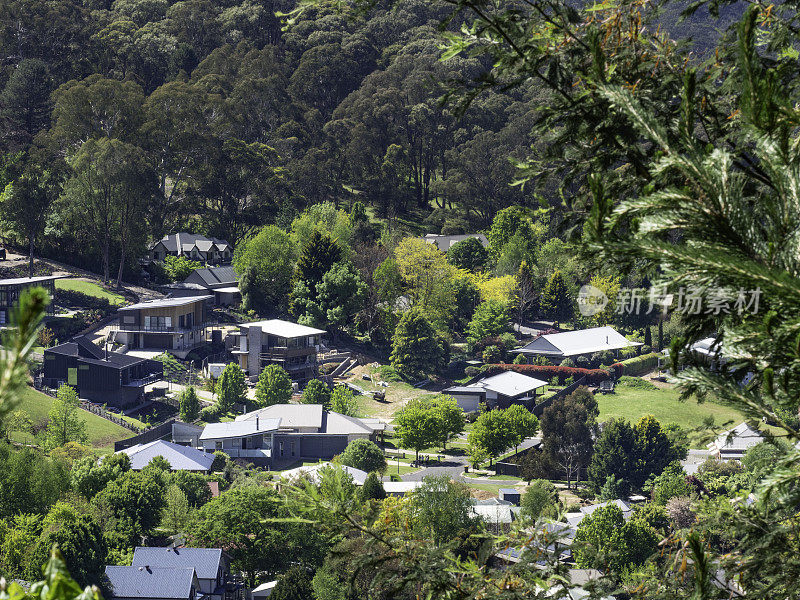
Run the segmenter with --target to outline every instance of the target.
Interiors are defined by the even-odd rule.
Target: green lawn
[[[126,302],[124,297],[119,294],[107,290],[96,283],[81,279],[60,279],[55,282],[56,288],[60,289],[76,291],[92,296],[107,299],[112,305],[120,305]]]
[[[638,389],[621,384],[617,386],[613,394],[596,394],[600,412],[599,421],[603,422],[612,418],[624,418],[633,423],[637,422],[643,415],[651,414],[663,424],[675,423],[687,429],[700,427],[705,417],[712,415],[717,426],[731,420],[735,426],[743,420],[742,414],[735,410],[709,401],[699,404],[693,399],[682,402],[678,399],[679,395],[675,388]],[[692,437],[693,447],[703,447],[699,437]]]
[[[521,478],[510,475],[491,475],[491,476],[473,473],[474,472],[470,472],[463,475],[467,478],[474,479],[481,479],[500,480],[520,482],[523,480]]]
[[[81,410],[80,413],[87,425],[87,431],[90,443],[97,451],[106,452],[113,451],[114,442],[131,437],[135,434],[129,430],[89,412]],[[47,417],[53,401],[50,397],[29,387],[23,392],[21,404],[15,409],[23,410],[29,414],[34,423]],[[15,441],[30,442],[31,436],[24,434],[14,436]]]

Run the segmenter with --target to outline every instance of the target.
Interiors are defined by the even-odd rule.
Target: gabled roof
[[[546,356],[563,357],[573,356],[642,345],[641,343],[630,341],[611,327],[607,326],[581,330],[542,335],[521,348],[513,351],[518,353],[529,354],[538,354]]]
[[[222,550],[218,548],[175,548],[153,547],[135,547],[132,565],[136,567],[148,565],[157,565],[161,567],[176,568],[193,568],[199,579],[215,579],[222,564]]]
[[[221,266],[219,267],[209,267],[197,269],[184,280],[186,283],[190,279],[195,279],[199,278],[207,286],[211,287],[225,285],[235,285],[238,280],[237,276],[232,266]]]
[[[160,566],[144,565],[138,566],[107,566],[105,572],[113,593],[113,597],[122,598],[186,599],[190,597],[192,588],[195,581],[195,572],[193,568],[167,568]]]
[[[742,422],[734,428],[723,433],[713,442],[709,445],[712,450],[716,450],[722,454],[742,454],[751,447],[761,443],[765,439],[762,433],[758,431],[745,422]]]
[[[122,368],[146,362],[148,360],[143,358],[119,353],[111,351],[106,352],[95,344],[85,336],[77,336],[73,341],[58,345],[51,348],[45,349],[44,354],[50,353],[68,356],[77,357],[80,363],[95,364],[101,366],[117,368]]]
[[[472,238],[478,239],[484,247],[488,247],[488,240],[484,234],[471,234],[449,235],[443,235],[428,233],[423,236],[423,239],[428,243],[436,245],[441,251],[446,252],[455,244],[464,240]]]
[[[170,252],[177,252],[179,248],[184,252],[189,252],[193,247],[197,247],[200,251],[207,251],[214,245],[221,250],[229,247],[228,242],[217,238],[209,237],[199,234],[195,234],[184,232],[173,233],[150,245],[151,249],[160,243]]]
[[[268,419],[260,418],[252,420],[237,421],[207,424],[204,428],[199,440],[239,438],[258,434],[264,432],[274,431],[278,429],[280,425],[280,419]]]
[[[138,444],[119,452],[129,455],[132,470],[140,470],[147,466],[153,458],[160,456],[168,461],[173,471],[185,470],[190,471],[209,471],[214,459],[213,455],[204,452],[193,448],[176,444],[162,440],[158,440],[145,444]]]
[[[264,333],[278,337],[289,338],[296,338],[300,337],[325,334],[326,331],[278,319],[267,320],[242,324],[239,326],[243,329],[253,327],[260,327]]]
[[[493,376],[479,380],[470,387],[482,388],[506,396],[518,396],[518,395],[532,392],[541,387],[549,384],[545,381],[541,380],[513,371],[506,371]]]
[[[213,295],[203,295],[201,296],[191,296],[159,299],[146,301],[120,308],[119,311],[127,311],[154,308],[165,308],[183,306],[214,298]]]
[[[325,462],[320,464],[303,466],[282,472],[281,475],[282,479],[291,480],[303,476],[308,478],[313,484],[318,484],[321,479],[321,471],[325,469],[341,469],[351,476],[355,485],[363,485],[368,475],[365,471],[347,466]]]

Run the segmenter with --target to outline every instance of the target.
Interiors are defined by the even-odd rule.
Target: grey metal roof
[[[506,371],[496,375],[482,379],[474,384],[475,387],[480,387],[507,396],[515,396],[533,391],[539,388],[548,385],[546,381],[541,380],[513,371]]]
[[[199,278],[208,286],[214,286],[235,284],[238,280],[237,276],[232,266],[221,266],[219,267],[209,267],[197,269],[184,280],[185,282],[190,280]]]
[[[138,444],[119,452],[129,455],[132,470],[140,470],[144,468],[156,457],[163,457],[170,465],[173,471],[185,470],[190,471],[209,471],[214,459],[212,455],[196,449],[162,440],[157,440],[146,444]]]
[[[312,428],[321,429],[323,425],[323,406],[320,404],[277,404],[257,410],[236,417],[236,421],[251,421],[257,418],[264,419],[279,419],[281,428],[287,429],[306,428]]]
[[[146,565],[136,566],[107,566],[105,572],[113,592],[113,597],[121,598],[166,599],[182,600],[190,598],[195,578],[195,570],[191,568],[169,568]]]
[[[149,360],[143,358],[111,351],[106,352],[84,336],[77,336],[73,341],[58,345],[51,348],[45,349],[44,354],[50,353],[68,356],[77,357],[80,362],[84,363],[116,368],[122,368],[146,362]]]
[[[197,575],[198,579],[215,579],[222,565],[222,557],[223,551],[219,548],[174,548],[152,547],[136,547],[132,563],[133,566],[157,565],[172,568],[193,568]]]
[[[153,308],[162,308],[182,306],[204,300],[212,299],[214,295],[204,295],[200,296],[191,296],[151,300],[120,308],[119,311],[126,311]]]
[[[511,352],[527,354],[540,354],[545,356],[566,357],[637,346],[641,347],[642,343],[630,341],[610,326],[592,328],[544,335],[538,337],[528,344]]]
[[[205,426],[199,440],[222,439],[244,437],[266,432],[277,430],[281,423],[281,419],[272,419],[261,418],[257,419],[217,423],[211,423]]]

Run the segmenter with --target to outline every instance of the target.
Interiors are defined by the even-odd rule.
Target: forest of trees
[[[539,204],[533,189],[510,186],[516,176],[510,157],[523,158],[536,141],[530,125],[545,92],[535,84],[484,94],[461,116],[455,105],[439,103],[450,81],[476,78],[486,66],[476,59],[441,60],[439,24],[449,12],[445,2],[378,3],[368,11],[344,14],[335,7],[311,7],[287,23],[275,15],[295,7],[288,1],[118,0],[114,2],[13,0],[3,3],[0,21],[0,116],[2,120],[0,187],[13,183],[4,196],[4,236],[26,249],[35,240],[35,251],[102,272],[106,280],[133,266],[147,242],[181,229],[220,237],[236,245],[263,225],[287,226],[301,209],[327,200],[347,209],[358,199],[390,222],[406,217],[432,231],[464,232],[487,225],[497,209],[513,204]]]

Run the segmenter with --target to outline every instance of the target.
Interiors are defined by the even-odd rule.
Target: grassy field
[[[404,382],[389,382],[389,387],[383,387],[376,384],[381,379],[375,369],[368,365],[354,368],[348,380],[368,393],[358,397],[360,411],[364,416],[391,419],[395,413],[405,405],[408,400],[413,398],[436,393],[428,390],[415,388]],[[370,391],[384,391],[386,396],[385,401],[381,402],[374,400]],[[365,373],[373,376],[374,382],[361,378]]]
[[[133,436],[133,432],[98,416],[85,411],[80,411],[81,416],[87,424],[87,431],[90,443],[95,449],[104,452],[113,451],[114,442]],[[53,401],[50,397],[31,388],[27,388],[17,409],[23,410],[29,414],[34,423],[47,417]],[[14,434],[15,441],[28,442],[32,441],[30,435],[24,434]]]
[[[125,298],[117,293],[111,292],[105,289],[96,283],[82,279],[60,279],[55,282],[56,288],[60,289],[76,291],[95,297],[107,299],[113,305],[120,305],[125,303]]]
[[[639,389],[622,384],[617,386],[613,394],[596,394],[600,412],[599,421],[603,422],[612,418],[624,418],[634,423],[645,415],[651,414],[663,424],[675,423],[688,430],[702,426],[704,417],[713,416],[715,425],[719,426],[729,421],[736,425],[744,419],[736,410],[709,401],[699,404],[693,399],[683,402],[678,399],[679,395],[675,388]],[[694,447],[704,447],[702,435],[690,435]]]

